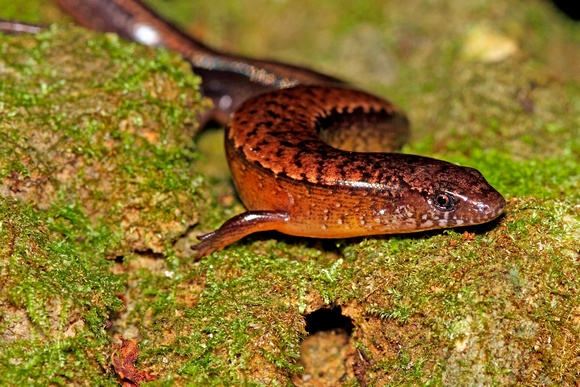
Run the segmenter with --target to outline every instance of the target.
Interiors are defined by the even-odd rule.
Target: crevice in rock
[[[315,334],[320,331],[344,330],[349,337],[351,336],[354,325],[350,318],[342,314],[342,308],[338,306],[327,308],[321,308],[309,314],[305,317],[306,321],[306,328],[305,328],[309,335]]]
[[[350,338],[354,328],[353,320],[343,314],[340,306],[331,307],[317,310],[305,316],[307,336],[301,343],[301,355],[299,364],[304,367],[304,374],[295,375],[293,382],[299,386],[334,386],[349,383],[356,379],[353,369],[353,355],[355,351]]]

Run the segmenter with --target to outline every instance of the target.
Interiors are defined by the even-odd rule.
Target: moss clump
[[[172,255],[172,243],[196,222],[199,204],[206,202],[202,183],[191,164],[196,158],[192,142],[196,115],[202,104],[196,89],[198,84],[187,64],[175,55],[120,41],[116,36],[94,34],[82,29],[54,28],[36,36],[0,37],[0,199],[1,263],[0,322],[2,380],[13,385],[64,383],[81,384],[89,380],[100,385],[114,384],[116,379],[110,372],[109,357],[114,345],[103,327],[111,325],[112,313],[123,306],[118,297],[126,284],[126,276],[113,273],[108,257],[134,254],[142,249]]]
[[[376,257],[358,262],[361,281],[346,312],[361,322],[355,335],[360,349],[371,355],[374,363],[366,365],[368,381],[389,380],[394,385],[405,382],[412,384],[430,381],[452,385],[532,383],[540,376],[548,383],[570,383],[576,379],[578,367],[574,356],[580,345],[574,334],[580,325],[578,295],[580,291],[578,275],[580,252],[580,219],[573,204],[565,201],[518,198],[510,201],[508,213],[498,226],[476,234],[455,232],[411,238],[398,238],[386,241],[369,240],[357,248],[359,256]]]
[[[92,257],[88,252],[81,252],[65,240],[51,237],[49,218],[12,198],[0,197],[0,303],[0,385],[39,385],[77,383],[91,379],[100,385],[115,385],[115,378],[108,370],[108,351],[111,341],[104,329],[111,314],[123,305],[116,294],[122,291],[122,277],[110,273],[111,264],[96,251]]]
[[[305,3],[272,4],[267,20],[261,14],[237,12],[234,4],[213,12],[197,6],[193,26],[206,26],[207,36],[228,49],[300,63],[301,59],[360,84],[365,82],[409,111],[415,137],[406,151],[443,158],[479,169],[510,200],[506,216],[489,225],[470,229],[351,241],[323,242],[272,235],[250,237],[190,267],[167,310],[180,310],[179,315],[196,316],[191,327],[181,326],[166,349],[174,360],[188,349],[193,351],[182,374],[187,381],[233,383],[246,379],[260,384],[288,382],[294,362],[284,363],[278,359],[292,360],[297,347],[288,345],[303,334],[304,321],[296,317],[326,305],[342,304],[343,312],[353,319],[356,367],[360,384],[381,385],[453,384],[571,383],[580,368],[573,358],[580,345],[572,333],[577,330],[580,289],[577,277],[580,183],[580,151],[578,87],[572,67],[559,71],[578,46],[578,29],[540,3],[475,1],[440,3],[417,1],[389,5],[377,2],[338,3],[334,1],[317,3],[318,11],[328,6],[333,12],[312,12]],[[485,40],[500,36],[517,48],[498,62],[465,54],[475,33]],[[167,312],[158,312],[158,321],[178,321]],[[361,17],[353,9],[370,10],[371,17]],[[325,31],[308,30],[310,22]],[[290,324],[291,329],[279,329],[277,323]],[[241,209],[234,200],[228,211]],[[258,0],[255,6],[269,7]],[[154,292],[148,285],[142,292]]]
[[[506,215],[494,223],[469,229],[343,241],[320,241],[269,234],[252,236],[198,262],[183,259],[186,249],[166,250],[166,260],[154,255],[139,255],[114,268],[127,275],[126,309],[113,320],[114,330],[139,339],[139,365],[160,376],[159,385],[183,384],[262,385],[307,381],[298,365],[300,339],[304,337],[304,314],[337,304],[355,325],[351,340],[356,351],[346,357],[355,364],[343,380],[368,385],[469,384],[573,384],[580,369],[577,361],[580,287],[578,283],[580,162],[578,84],[572,66],[561,65],[573,57],[578,41],[577,29],[539,2],[495,1],[488,0],[439,2],[427,1],[393,2],[324,0],[320,2],[256,2],[248,10],[260,8],[263,12],[242,13],[243,7],[225,0],[223,7],[195,6],[194,25],[223,47],[256,56],[269,56],[326,70],[358,84],[367,84],[409,111],[415,138],[407,150],[447,159],[478,168],[510,200]],[[203,229],[209,230],[243,207],[230,196],[204,207]],[[466,47],[476,41],[499,38],[517,48],[496,63]],[[109,229],[96,227],[87,214],[79,224],[92,224],[91,239],[110,238]],[[19,103],[25,111],[32,98],[24,89]],[[73,219],[85,207],[76,205],[68,207]],[[101,67],[115,66],[115,60]]]
[[[192,146],[195,118],[200,106],[199,95],[195,93],[197,82],[184,62],[174,55],[122,42],[114,35],[99,36],[80,29],[54,29],[36,36],[4,37],[0,45],[2,71],[0,75],[0,194],[13,196],[40,209],[47,210],[57,219],[63,233],[90,246],[97,240],[107,240],[107,255],[121,255],[138,250],[161,251],[197,221],[197,209],[202,181],[197,177],[191,163],[196,158]]]

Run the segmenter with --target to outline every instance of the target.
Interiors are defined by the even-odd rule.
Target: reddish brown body
[[[408,126],[405,115],[389,102],[363,92],[343,88],[319,86],[298,86],[293,88],[275,91],[248,100],[235,113],[226,129],[225,143],[227,156],[239,195],[249,211],[230,220],[214,232],[201,237],[202,242],[195,246],[202,255],[216,250],[255,231],[275,230],[292,235],[325,238],[336,238],[393,233],[414,232],[431,229],[483,223],[496,217],[504,210],[505,200],[476,170],[421,156],[393,153],[370,152],[384,145],[380,139],[392,139],[391,145],[399,146],[401,137],[406,139]],[[333,141],[330,145],[321,139],[320,133]],[[345,128],[352,137],[346,137],[340,134]],[[349,141],[354,137],[360,141]]]
[[[377,234],[409,232],[484,223],[497,217],[505,208],[505,200],[476,170],[425,157],[390,152],[398,150],[409,136],[408,122],[404,113],[388,101],[369,94],[351,89],[339,80],[308,69],[280,63],[239,57],[213,50],[184,34],[136,0],[55,0],[82,24],[92,28],[115,32],[125,38],[152,45],[164,45],[184,56],[192,65],[193,70],[202,77],[202,92],[214,101],[215,107],[202,118],[202,122],[213,120],[223,123],[227,122],[225,142],[227,156],[237,190],[248,211],[229,220],[218,230],[200,237],[201,242],[193,247],[202,256],[220,249],[256,231],[275,230],[292,235],[325,238],[338,238]],[[13,24],[12,30],[28,30],[31,26]]]

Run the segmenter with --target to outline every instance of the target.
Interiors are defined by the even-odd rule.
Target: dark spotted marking
[[[193,39],[162,19],[138,0],[82,0],[82,8],[77,0],[55,0],[84,25],[117,33],[125,38],[137,40],[135,25],[140,22],[151,28],[159,38],[158,42],[183,55],[202,79],[202,90],[216,105],[202,117],[202,123],[213,119],[224,124],[234,112],[226,131],[226,147],[236,186],[249,211],[233,218],[216,231],[201,238],[201,244],[194,246],[200,257],[220,249],[252,232],[274,229],[296,235],[327,237],[362,235],[373,233],[412,232],[421,230],[482,223],[498,216],[506,206],[503,197],[487,183],[478,171],[425,157],[385,152],[398,151],[409,136],[409,124],[405,114],[389,101],[349,88],[342,81],[308,69],[282,63],[236,56],[214,50]],[[437,195],[453,195],[454,208],[445,208],[445,218],[433,203]],[[323,218],[330,219],[333,211],[339,211],[344,227],[334,227]],[[325,215],[306,216],[305,211],[313,201]],[[368,220],[381,216],[377,229],[368,229]],[[233,102],[220,107],[219,100],[226,95]],[[272,191],[286,194],[274,196],[279,202],[272,202]],[[304,191],[313,192],[305,203],[303,197]]]

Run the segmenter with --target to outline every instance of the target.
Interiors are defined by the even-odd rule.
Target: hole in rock
[[[350,339],[354,326],[352,320],[343,314],[340,307],[320,309],[306,316],[306,329],[308,336],[301,342],[301,354],[299,363],[304,369],[304,374],[296,375],[293,381],[297,386],[333,386],[351,382],[356,379],[353,370],[353,355],[355,351]]]
[[[350,338],[354,326],[350,318],[342,314],[342,308],[338,306],[331,308],[323,308],[311,313],[306,316],[306,330],[310,336],[320,331],[344,330]]]

